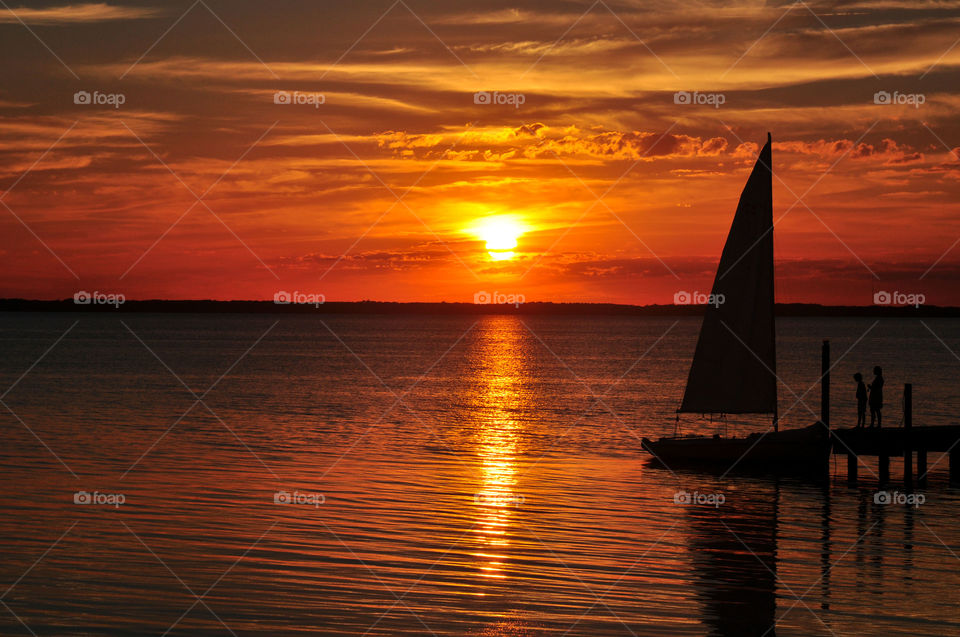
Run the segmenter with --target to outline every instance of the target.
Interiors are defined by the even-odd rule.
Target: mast
[[[770,238],[771,248],[771,267],[770,288],[771,310],[771,321],[770,321],[772,352],[771,366],[774,377],[778,378],[776,370],[776,318],[775,311],[775,252],[773,248],[774,240],[773,226],[771,225]],[[774,400],[773,405],[774,410],[773,415],[773,426],[774,432],[779,432],[779,413],[778,386],[775,382]],[[772,135],[768,130],[767,142],[767,146],[771,147],[771,163],[768,167],[772,176]],[[771,224],[772,224],[772,195],[771,197]]]

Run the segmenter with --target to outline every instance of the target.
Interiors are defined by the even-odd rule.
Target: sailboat
[[[690,413],[718,415],[737,414],[770,414],[773,421],[768,430],[741,437],[675,435],[657,440],[642,438],[642,448],[665,466],[713,466],[726,470],[732,467],[779,470],[796,469],[813,472],[826,469],[830,450],[829,427],[821,421],[805,428],[780,431],[778,419],[774,301],[774,273],[771,138],[769,133],[742,193],[720,260],[710,297],[718,302],[707,305],[682,401],[677,414]]]

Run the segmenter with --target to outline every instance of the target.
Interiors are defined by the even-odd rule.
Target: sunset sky
[[[399,0],[335,2],[188,0],[76,4],[0,1],[0,248],[2,297],[67,298],[79,290],[123,293],[129,298],[272,299],[278,290],[325,295],[327,300],[472,301],[478,290],[523,294],[527,300],[671,303],[677,291],[708,291],[739,194],[767,131],[772,132],[778,300],[870,305],[877,290],[922,291],[930,304],[960,304],[960,1],[739,2],[529,1],[452,3]],[[677,91],[698,92],[699,104],[677,103]],[[501,103],[485,103],[477,91],[498,92]],[[903,104],[874,103],[882,90]]]

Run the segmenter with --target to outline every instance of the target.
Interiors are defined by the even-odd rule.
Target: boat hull
[[[809,427],[762,434],[754,434],[740,438],[702,437],[661,438],[655,441],[643,437],[641,444],[643,449],[650,453],[654,462],[669,468],[699,469],[726,472],[730,470],[785,472],[812,474],[825,473],[828,467],[831,445],[828,429],[820,422]]]

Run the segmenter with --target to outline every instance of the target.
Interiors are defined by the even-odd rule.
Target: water
[[[863,468],[861,487],[852,490],[839,478],[826,487],[797,481],[678,473],[647,467],[638,437],[671,433],[698,327],[697,319],[495,317],[8,314],[0,317],[2,411],[0,552],[0,633],[48,635],[392,634],[481,635],[939,635],[960,633],[960,534],[958,493],[945,485],[946,460],[935,466],[921,506],[875,504],[875,479]],[[829,337],[837,364],[833,373],[834,423],[854,422],[852,372],[885,366],[888,423],[900,421],[898,390],[913,381],[916,424],[953,424],[958,395],[960,320],[781,319],[778,364],[783,426],[806,426],[819,411],[819,341]],[[724,499],[718,506],[676,504],[678,491]],[[687,416],[681,430],[709,432],[723,426]],[[109,502],[76,505],[73,495],[82,490]],[[746,431],[750,423],[728,422],[728,430]]]

